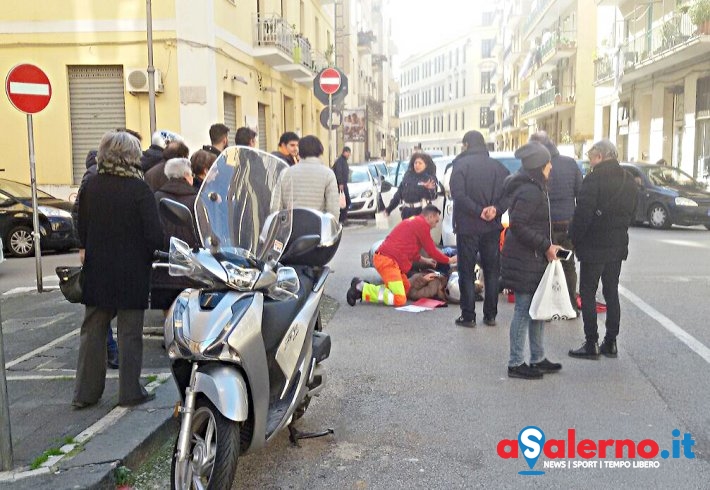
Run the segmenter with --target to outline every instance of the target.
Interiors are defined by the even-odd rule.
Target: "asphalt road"
[[[35,266],[36,262],[34,256],[26,258],[17,258],[6,255],[6,260],[0,264],[0,295],[16,288],[29,288],[36,287],[36,279],[37,275]],[[78,250],[63,253],[52,251],[43,251],[42,256],[41,265],[42,269],[43,287],[56,288],[58,284],[55,268],[59,266],[75,266],[80,264]]]
[[[630,257],[622,269],[622,318],[618,359],[577,360],[567,357],[567,350],[582,343],[582,320],[546,323],[545,342],[547,357],[563,364],[562,372],[537,381],[510,379],[506,376],[509,325],[514,306],[501,297],[497,327],[458,328],[452,323],[459,313],[457,306],[413,315],[385,307],[359,304],[352,309],[343,301],[352,275],[375,279],[375,270],[360,270],[359,255],[385,233],[371,227],[346,230],[325,292],[342,302],[326,329],[334,339],[331,357],[327,361],[329,384],[299,423],[301,431],[334,427],[336,435],[302,442],[300,448],[291,447],[285,433],[278,436],[267,448],[241,456],[234,488],[506,488],[522,487],[564,488],[706,488],[710,473],[710,411],[710,336],[705,319],[710,288],[710,232],[697,228],[680,228],[664,231],[632,228]],[[523,457],[502,460],[495,450],[502,439],[517,440],[522,428],[531,425],[539,427],[548,439],[567,440],[569,430],[574,428],[576,441],[616,439],[653,440],[661,450],[671,450],[686,432],[694,439],[694,458],[651,458],[656,468],[633,468],[633,462],[646,460],[624,458],[630,468],[605,467],[616,461],[611,450],[606,459],[574,457],[553,460],[543,455],[533,468],[547,473],[537,477],[517,475],[530,468]],[[165,460],[153,467],[151,488],[166,488],[170,468]],[[33,285],[32,260],[27,261],[27,285]],[[552,463],[566,463],[564,468],[548,467]],[[0,275],[4,290],[7,268]],[[596,463],[596,467],[576,467],[586,463]],[[674,438],[674,428],[682,434]]]

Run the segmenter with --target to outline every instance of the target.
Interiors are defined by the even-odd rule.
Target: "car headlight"
[[[678,206],[687,206],[696,207],[698,206],[697,202],[691,199],[683,197],[676,197],[675,200],[675,205]]]
[[[368,198],[372,197],[373,194],[371,190],[364,191],[361,195],[362,198]]]
[[[38,211],[44,215],[48,217],[52,217],[71,218],[71,213],[67,211],[61,209],[48,206],[38,206]]]
[[[231,287],[238,290],[251,290],[256,282],[260,274],[260,272],[256,269],[240,267],[228,261],[221,261],[220,263],[227,273],[227,284]]]

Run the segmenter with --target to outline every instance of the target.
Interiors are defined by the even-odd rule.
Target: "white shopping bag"
[[[388,230],[390,229],[388,216],[383,212],[375,213],[376,229]]]
[[[576,317],[576,313],[570,301],[569,295],[563,268],[559,260],[554,260],[549,263],[541,280],[534,294],[529,311],[530,317],[535,320],[570,319]]]
[[[347,206],[347,202],[345,194],[343,191],[340,191],[339,196],[339,205],[340,209],[345,209]]]

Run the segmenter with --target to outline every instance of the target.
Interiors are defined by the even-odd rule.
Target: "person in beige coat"
[[[284,171],[281,183],[281,188],[276,190],[280,194],[279,201],[281,209],[291,207],[301,207],[314,209],[331,214],[337,218],[340,212],[338,187],[334,173],[320,159],[324,149],[322,144],[317,137],[309,135],[299,139],[299,151],[300,159],[298,163]],[[290,192],[282,192],[281,189],[290,189]]]

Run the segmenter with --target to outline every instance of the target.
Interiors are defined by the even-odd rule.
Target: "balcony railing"
[[[318,73],[325,68],[329,66],[328,60],[326,58],[324,54],[317,52],[312,52],[312,65],[314,73]]]
[[[572,50],[576,48],[576,41],[577,31],[563,31],[565,32],[557,33],[551,37],[539,47],[539,57],[542,61],[544,63],[549,56],[558,51],[565,50]]]
[[[366,100],[367,109],[370,116],[377,118],[381,118],[383,114],[383,101],[382,101],[370,96],[368,96]]]
[[[512,116],[505,118],[502,122],[502,128],[504,129],[512,127],[516,126],[515,125],[514,117]]]
[[[649,31],[639,33],[630,39],[625,44],[626,55],[624,60],[626,69],[632,68],[635,64],[639,64],[660,56],[687,43],[698,36],[697,28],[692,22],[688,14],[677,12],[669,19],[655,26]]]
[[[614,70],[613,57],[609,55],[605,55],[601,57],[594,60],[594,83],[599,84],[609,80],[613,78]]]
[[[376,39],[376,37],[372,31],[360,31],[357,35],[357,42],[358,48],[370,48]]]
[[[522,117],[525,117],[529,114],[549,105],[554,105],[557,90],[554,86],[533,97],[526,101],[523,105],[521,113]]]
[[[306,38],[298,34],[295,37],[295,44],[293,52],[294,63],[299,63],[309,68],[309,69],[313,69],[313,65],[311,48],[310,41]]]
[[[524,25],[524,30],[526,37],[530,32],[538,23],[542,15],[555,0],[540,0],[535,9],[530,12]]]
[[[295,40],[295,34],[292,27],[281,17],[276,14],[263,15],[256,14],[256,28],[254,31],[254,40],[255,46],[273,46],[289,55],[293,55],[293,51],[296,45]]]

